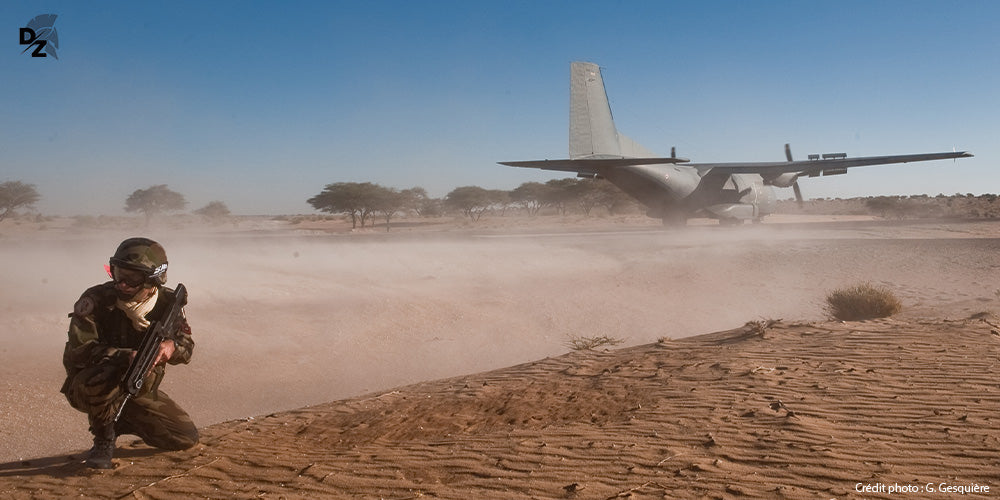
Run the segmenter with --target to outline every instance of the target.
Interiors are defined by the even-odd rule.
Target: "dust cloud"
[[[633,345],[733,328],[756,318],[821,319],[823,296],[833,288],[862,280],[890,286],[913,311],[952,303],[949,313],[962,314],[996,298],[994,285],[981,276],[996,272],[983,254],[996,251],[996,240],[887,237],[854,230],[841,232],[785,230],[763,227],[727,230],[707,227],[674,231],[644,230],[538,234],[406,233],[387,235],[297,235],[292,232],[198,234],[164,231],[147,234],[165,245],[170,261],[169,284],[184,283],[191,293],[187,312],[197,344],[191,365],[170,367],[162,388],[187,409],[199,426],[331,401],[415,382],[500,368],[567,352],[569,337],[609,335]],[[30,458],[89,447],[85,416],[70,408],[58,391],[64,374],[60,361],[69,310],[83,289],[107,279],[103,266],[119,241],[133,235],[108,230],[92,236],[42,233],[0,238],[0,350],[5,361],[0,369],[3,386],[0,461]]]

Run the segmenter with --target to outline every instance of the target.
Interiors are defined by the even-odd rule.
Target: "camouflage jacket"
[[[88,296],[95,306],[87,315],[72,314],[62,362],[68,375],[61,391],[65,393],[77,373],[84,368],[109,361],[122,366],[123,370],[129,365],[131,353],[140,346],[145,332],[136,330],[131,321],[116,305],[117,299],[113,282],[107,282],[87,289],[81,296],[81,300]],[[169,360],[169,364],[186,364],[191,360],[194,344],[186,318],[181,320],[181,330],[175,351]],[[174,301],[174,290],[160,286],[155,308],[146,315],[147,320],[158,321],[168,312]],[[159,365],[154,368],[154,376],[148,378],[142,394],[157,387],[164,374],[164,366]]]

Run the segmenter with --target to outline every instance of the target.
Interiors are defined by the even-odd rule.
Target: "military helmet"
[[[167,259],[165,251],[162,245],[148,238],[137,237],[124,240],[118,247],[114,254],[110,259],[109,263],[112,268],[119,267],[125,269],[137,270],[146,274],[146,282],[155,285],[162,285],[166,283]]]

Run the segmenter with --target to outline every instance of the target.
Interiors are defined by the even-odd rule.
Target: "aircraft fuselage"
[[[649,216],[669,220],[681,220],[690,217],[701,216],[739,220],[758,219],[773,212],[777,200],[772,188],[765,184],[762,176],[754,174],[733,174],[720,185],[712,186],[703,183],[704,179],[697,169],[682,165],[663,164],[630,166],[606,171],[605,178],[647,207]]]

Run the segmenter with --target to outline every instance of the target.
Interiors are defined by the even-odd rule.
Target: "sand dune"
[[[193,295],[188,311],[198,342],[192,365],[172,368],[163,387],[203,425],[204,443],[184,453],[159,453],[121,437],[117,470],[97,474],[79,466],[79,451],[88,447],[85,418],[68,407],[58,393],[65,313],[79,291],[100,279],[100,266],[121,235],[108,232],[98,238],[50,235],[0,240],[0,258],[21,264],[0,270],[0,338],[5,360],[0,376],[4,382],[0,492],[4,497],[269,498],[731,498],[890,498],[888,492],[858,492],[855,485],[988,486],[991,492],[963,496],[988,498],[1000,491],[1000,433],[994,430],[1000,396],[995,374],[1000,344],[994,315],[969,316],[996,308],[1000,223],[780,225],[724,231],[707,227],[667,233],[637,227],[527,233],[504,230],[377,237],[154,234],[171,252],[171,282],[185,282]],[[897,319],[845,324],[823,322],[822,298],[829,289],[861,280],[887,285],[903,299],[905,312]],[[611,335],[631,347],[607,352],[566,352],[570,335]],[[759,337],[734,326],[760,318],[787,318]]]
[[[576,352],[500,370],[402,387],[391,391],[257,418],[218,424],[204,430],[204,443],[184,453],[153,453],[142,444],[125,445],[118,469],[98,474],[83,469],[76,455],[3,466],[0,493],[9,498],[54,498],[66,495],[149,498],[568,498],[860,498],[857,484],[990,488],[967,498],[995,498],[1000,464],[1000,393],[995,376],[1000,339],[983,320],[928,322],[882,320],[857,323],[776,324],[761,335],[742,329],[603,352]],[[865,494],[866,498],[891,498],[889,494]]]

